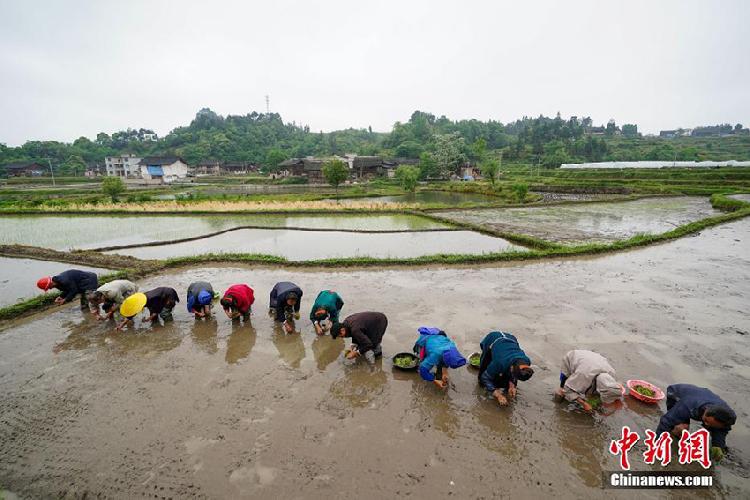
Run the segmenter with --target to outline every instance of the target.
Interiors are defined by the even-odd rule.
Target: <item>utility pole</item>
[[[270,114],[270,99],[268,94],[266,94],[265,97],[267,112],[267,114]]]
[[[54,186],[56,185],[55,182],[54,174],[50,159],[48,157],[47,159],[51,175],[53,187]]]

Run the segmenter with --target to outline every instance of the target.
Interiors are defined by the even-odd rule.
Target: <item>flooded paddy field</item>
[[[413,232],[380,234],[372,233],[319,232],[267,229],[242,229],[219,235],[192,241],[166,245],[137,247],[114,250],[110,252],[145,259],[162,259],[172,257],[197,255],[209,253],[257,253],[281,256],[291,260],[312,260],[341,257],[391,257],[406,258],[437,254],[476,254],[524,249],[505,240],[471,231],[440,231],[425,233]]]
[[[105,215],[95,216],[74,216],[70,215],[52,216],[0,216],[0,244],[20,244],[38,246],[59,250],[100,248],[107,246],[127,245],[194,237],[240,226],[285,227],[296,227],[326,229],[363,229],[374,231],[437,229],[447,226],[426,218],[409,215],[374,215],[370,216],[354,215],[229,215],[216,215],[154,216],[142,215],[120,216]]]
[[[600,193],[571,193],[557,192],[535,191],[531,192],[542,197],[541,202],[550,203],[564,201],[598,201],[615,200],[623,198],[629,195]]]
[[[36,281],[43,276],[52,276],[71,268],[94,272],[100,275],[107,274],[108,270],[64,263],[26,259],[0,257],[0,307],[11,305],[21,300],[31,298],[42,293],[36,286]]]
[[[565,243],[598,242],[625,239],[641,233],[662,233],[678,226],[720,213],[712,207],[707,197],[665,197],[661,198],[648,198],[630,201],[601,203],[592,203],[521,208],[468,210],[462,211],[440,211],[439,215],[452,220],[484,225],[507,232],[532,235],[547,240]]]
[[[731,198],[747,202],[750,202],[750,193],[741,193],[743,194],[739,194],[729,195],[729,198]]]
[[[587,416],[552,401],[562,355],[571,348],[590,348],[610,357],[620,380],[643,377],[664,388],[670,383],[687,382],[712,388],[737,410],[738,420],[728,438],[730,455],[716,470],[716,485],[708,490],[638,490],[639,498],[745,498],[750,496],[750,391],[750,320],[746,312],[750,290],[750,220],[744,219],[665,244],[596,258],[518,263],[478,268],[435,268],[347,271],[195,266],[139,282],[142,288],[173,285],[183,297],[173,322],[151,328],[140,324],[126,333],[114,333],[112,325],[90,320],[74,307],[58,307],[12,325],[0,333],[0,484],[23,497],[81,496],[185,498],[384,498],[397,497],[633,498],[634,491],[601,490],[601,471],[618,469],[607,448],[625,423],[640,432],[655,427],[663,407],[646,406],[630,398],[613,416]],[[389,356],[412,348],[417,327],[424,324],[443,327],[466,355],[477,349],[482,336],[494,328],[515,332],[537,371],[532,379],[520,384],[518,400],[506,409],[487,399],[469,368],[451,370],[451,386],[444,394],[414,374],[393,371]],[[306,316],[316,292],[328,288],[337,290],[345,298],[344,315],[363,310],[381,310],[390,318],[382,359],[372,371],[365,365],[346,365],[341,358],[344,341],[315,337]],[[190,281],[206,279],[218,290],[242,281],[256,289],[257,304],[249,325],[233,325],[225,318],[195,322],[184,309],[184,292]],[[281,280],[291,280],[303,287],[301,334],[282,335],[265,313],[270,287]],[[634,470],[644,469],[640,445],[630,453]]]
[[[383,196],[360,198],[347,198],[336,200],[332,199],[328,201],[337,202],[344,204],[351,204],[363,202],[380,203],[410,203],[460,205],[466,203],[495,203],[499,201],[499,198],[492,196],[475,193],[462,193],[442,191],[422,191],[414,193],[409,193],[401,195]]]

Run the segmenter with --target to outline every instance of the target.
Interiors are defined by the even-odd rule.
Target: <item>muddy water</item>
[[[144,243],[155,241],[188,238],[245,225],[272,227],[297,227],[329,229],[407,230],[440,228],[446,226],[422,217],[406,215],[349,216],[276,215],[207,215],[203,216],[8,216],[0,218],[0,244],[18,243],[62,250],[73,248],[83,249]]]
[[[355,198],[338,200],[341,204],[354,203],[365,201],[377,203],[416,203],[433,204],[460,205],[464,203],[491,203],[501,201],[497,197],[473,193],[457,193],[438,191],[422,191],[422,192],[403,194],[405,195],[384,196],[365,198]]]
[[[614,194],[592,193],[566,193],[533,191],[532,193],[540,196],[543,202],[577,201],[595,201],[614,200],[625,197],[627,195]]]
[[[0,307],[7,306],[21,300],[30,298],[42,293],[36,286],[36,281],[43,276],[51,276],[72,268],[95,272],[100,275],[108,273],[108,270],[87,267],[78,265],[56,262],[0,257]]]
[[[543,498],[745,498],[749,496],[750,322],[746,313],[750,289],[750,218],[671,243],[595,259],[538,262],[477,269],[468,268],[331,272],[220,267],[188,269],[140,282],[143,288],[167,284],[183,292],[191,280],[208,279],[218,290],[238,281],[254,286],[258,300],[250,325],[232,325],[224,318],[194,322],[180,306],[173,323],[151,328],[138,324],[135,329],[120,335],[69,306],[41,314],[0,334],[0,485],[25,497],[101,495],[107,497],[293,498],[488,497]],[[729,436],[730,458],[716,470],[718,486],[703,492],[616,491],[600,489],[602,470],[616,470],[616,459],[605,451],[624,423],[640,431],[655,427],[662,409],[627,400],[625,407],[609,417],[583,415],[553,401],[560,359],[569,348],[594,348],[611,359],[621,379],[643,377],[663,387],[678,381],[710,386],[737,410],[739,420]],[[276,280],[293,280],[304,289],[303,319],[317,290],[334,287],[345,299],[344,315],[363,310],[383,310],[391,320],[383,344],[386,357],[411,348],[419,324],[441,325],[468,355],[488,330],[502,328],[516,333],[532,360],[537,373],[520,387],[518,401],[504,410],[485,397],[469,368],[451,371],[451,388],[442,394],[412,373],[395,372],[387,358],[371,372],[365,365],[346,365],[341,358],[344,341],[315,337],[307,320],[299,321],[300,335],[282,335],[264,312],[268,291]],[[637,449],[631,456],[634,469],[645,469]]]
[[[593,203],[539,207],[500,209],[472,210],[456,212],[439,212],[442,216],[455,220],[487,225],[508,232],[527,234],[553,241],[569,243],[625,239],[640,233],[660,233],[684,224],[720,213],[712,208],[708,198],[700,197],[670,197],[666,198],[650,198],[625,202]]]
[[[741,194],[729,195],[729,197],[735,199],[747,202],[750,202],[750,193],[745,193]]]
[[[391,257],[406,258],[443,253],[454,254],[476,254],[524,249],[505,240],[470,231],[443,231],[424,233],[390,233],[386,234],[327,232],[316,233],[290,230],[270,230],[245,229],[193,241],[167,245],[121,249],[110,252],[145,259],[160,259],[172,257],[198,255],[208,253],[257,253],[281,256],[291,260],[313,260],[338,257]]]

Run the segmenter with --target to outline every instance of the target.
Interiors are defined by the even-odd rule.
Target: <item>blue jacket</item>
[[[433,368],[442,363],[443,355],[446,351],[456,347],[454,343],[442,332],[437,328],[432,328],[422,327],[418,329],[420,336],[414,346],[413,351],[418,355],[423,347],[425,350],[425,357],[421,362],[419,368],[419,372],[422,378],[427,381],[434,381],[435,377],[432,372]]]
[[[488,334],[480,343],[481,350],[480,373],[479,378],[482,385],[490,392],[496,391],[496,380],[502,377],[509,378],[515,385],[517,381],[510,370],[512,365],[517,361],[527,364],[531,364],[530,359],[520,347],[516,337],[510,333],[495,331]]]
[[[77,294],[83,294],[88,291],[95,291],[98,287],[98,279],[95,273],[73,269],[62,272],[58,275],[51,277],[56,284],[56,288],[60,290],[65,301],[69,303]]]
[[[727,407],[734,415],[734,412],[729,405],[709,389],[695,386],[690,384],[675,384],[667,387],[667,397],[668,411],[661,417],[656,432],[658,436],[663,432],[671,432],[674,427],[679,424],[689,424],[690,420],[702,421],[702,416],[706,406],[717,405]],[[710,432],[712,444],[726,450],[726,437],[732,426],[730,426],[723,429],[705,428]]]

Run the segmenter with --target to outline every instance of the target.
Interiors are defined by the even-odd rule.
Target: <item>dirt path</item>
[[[624,423],[641,430],[655,427],[661,411],[632,401],[614,416],[590,418],[554,403],[551,395],[557,383],[560,357],[571,347],[596,349],[611,358],[620,378],[645,377],[663,387],[673,382],[691,382],[714,388],[737,410],[739,420],[729,437],[730,458],[717,472],[719,485],[709,492],[690,492],[693,497],[747,497],[750,493],[749,367],[750,220],[741,220],[663,245],[598,258],[513,264],[481,269],[464,268],[339,272],[262,270],[237,267],[197,267],[142,281],[142,288],[168,284],[182,292],[191,280],[209,278],[218,290],[234,282],[247,282],[257,290],[258,304],[250,326],[233,327],[225,320],[195,323],[180,306],[173,324],[116,335],[108,326],[83,318],[75,307],[60,308],[36,315],[0,335],[0,486],[24,497],[83,496],[174,498],[284,498],[491,497],[632,498],[635,493],[601,490],[601,471],[617,468],[605,449]],[[534,362],[536,375],[520,387],[519,401],[506,410],[487,400],[468,368],[452,372],[451,388],[443,395],[414,375],[394,372],[386,359],[372,372],[365,366],[345,366],[340,358],[344,342],[314,338],[307,321],[301,321],[302,335],[285,336],[275,329],[263,309],[273,282],[295,280],[305,291],[303,314],[320,288],[336,288],[346,300],[344,314],[367,309],[386,311],[391,323],[383,344],[386,355],[410,349],[421,323],[443,326],[468,356],[488,330],[501,328],[516,333]],[[669,497],[665,492],[638,491],[638,496]],[[645,468],[635,455],[635,468]]]

